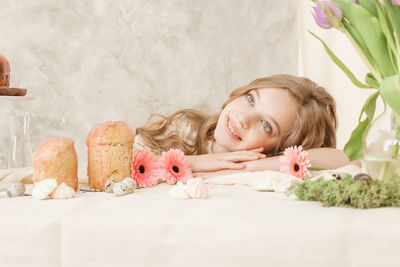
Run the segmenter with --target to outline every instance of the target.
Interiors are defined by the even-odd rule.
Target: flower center
[[[294,167],[294,169],[296,172],[299,171],[300,167],[298,164],[295,164]]]
[[[142,165],[140,165],[139,167],[139,171],[142,175],[145,171],[145,167]]]
[[[174,165],[172,168],[172,169],[175,173],[179,173],[179,168],[178,167]]]

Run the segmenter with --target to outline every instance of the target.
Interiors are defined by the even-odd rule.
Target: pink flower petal
[[[157,185],[158,181],[161,176],[161,171],[158,160],[154,156],[152,152],[147,149],[142,149],[135,154],[134,158],[131,163],[132,178],[134,179],[139,186],[144,187],[151,187]]]
[[[280,171],[294,176],[302,179],[312,176],[308,169],[311,165],[308,159],[308,153],[305,151],[303,151],[301,146],[295,146],[293,147],[285,148],[284,155],[280,157]]]
[[[193,175],[190,167],[190,163],[187,160],[184,154],[181,150],[177,149],[171,149],[167,152],[163,152],[160,160],[160,164],[163,176],[164,179],[170,184],[174,184],[179,181],[185,184],[188,179],[193,178]]]

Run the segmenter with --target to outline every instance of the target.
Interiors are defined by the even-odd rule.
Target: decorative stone
[[[184,185],[182,182],[177,182],[176,186],[175,186],[169,191],[169,195],[171,198],[178,199],[189,199],[189,197],[185,190]]]
[[[71,187],[70,187],[63,182],[52,192],[51,197],[54,199],[65,199],[74,198],[76,193],[75,194],[75,190]]]
[[[333,173],[332,176],[334,178],[337,180],[340,180],[348,177],[352,177],[351,174],[342,172],[340,173]]]
[[[358,174],[353,177],[353,181],[365,181],[367,182],[372,180],[372,179],[368,174],[362,173],[360,173]]]
[[[271,192],[275,191],[275,188],[279,183],[278,179],[269,177],[263,177],[256,179],[253,184],[253,188],[258,191],[264,191]]]
[[[10,197],[16,197],[24,195],[25,191],[25,185],[23,183],[19,182],[15,183],[13,183],[8,187],[7,191],[7,195]]]
[[[57,186],[57,180],[52,178],[48,178],[39,182],[36,182],[32,191],[32,197],[34,197],[36,199],[42,200],[47,198],[54,190]]]
[[[120,181],[122,182],[115,183],[113,187],[113,193],[117,196],[121,196],[129,194],[134,192],[136,188],[136,183],[133,184],[132,182],[128,181]]]
[[[104,187],[104,191],[108,193],[113,193],[113,188],[116,183],[117,183],[116,181],[112,179],[108,179],[105,184]]]

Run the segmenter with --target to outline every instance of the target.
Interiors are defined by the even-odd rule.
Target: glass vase
[[[388,179],[394,173],[400,173],[400,155],[399,151],[400,141],[400,120],[395,114],[389,106],[385,103],[384,112],[371,123],[364,138],[363,147],[363,172],[367,173],[374,179]]]
[[[8,164],[8,168],[32,167],[33,154],[29,134],[29,113],[22,111],[16,111],[14,115],[11,116],[9,121],[10,137],[10,144]]]

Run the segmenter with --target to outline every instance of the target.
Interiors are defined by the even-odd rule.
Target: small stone
[[[353,181],[365,181],[367,182],[372,180],[372,179],[368,174],[362,173],[360,173],[358,174],[353,177]]]
[[[113,193],[113,186],[118,182],[114,181],[116,180],[108,179],[105,184],[104,187],[104,191],[108,193]]]
[[[8,187],[7,191],[7,195],[10,197],[15,197],[22,196],[25,192],[25,185],[23,183],[19,182],[15,183],[13,183]]]
[[[341,180],[348,177],[353,177],[348,173],[340,172],[342,173],[333,173],[332,176],[334,178],[337,180]]]

